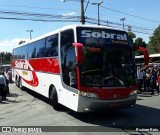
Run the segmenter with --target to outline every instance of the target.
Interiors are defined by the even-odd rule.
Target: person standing
[[[157,85],[157,74],[155,70],[153,69],[151,73],[150,85],[151,91],[152,96],[154,94],[154,90],[155,88],[159,96],[159,87]]]
[[[149,69],[147,69],[146,72],[146,87],[147,91],[150,91],[150,84],[151,74]]]
[[[11,68],[9,71],[8,69],[7,76],[10,84],[12,81],[12,73]]]
[[[142,67],[141,69],[140,66],[137,71],[137,75],[138,83],[138,93],[141,93],[142,92],[142,88],[144,76],[144,72]]]
[[[5,88],[7,87],[6,80],[4,76],[4,74],[3,76],[1,72],[0,75],[0,93],[2,97],[2,100],[6,100],[6,89]]]
[[[157,86],[157,92],[159,96],[160,94],[159,95],[160,86],[160,71],[158,74],[157,80],[157,84],[156,82]]]
[[[77,83],[76,70],[74,69],[73,68],[71,72],[69,72],[70,84],[71,87],[75,87],[76,88],[77,87]]]

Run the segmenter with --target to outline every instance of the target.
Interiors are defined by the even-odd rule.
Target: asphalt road
[[[13,84],[10,84],[10,93],[7,97],[7,101],[0,102],[0,127],[0,132],[5,127],[11,127],[14,132],[13,134],[22,134],[19,132],[25,132],[33,130],[45,131],[45,133],[38,133],[41,134],[69,134],[67,135],[74,134],[84,134],[88,135],[93,134],[101,134],[124,135],[135,135],[144,134],[149,135],[156,134],[160,134],[160,96],[156,95],[150,95],[149,91],[138,95],[137,104],[133,107],[125,109],[112,112],[102,112],[80,113],[76,113],[64,107],[61,107],[60,111],[55,111],[48,103],[48,99],[45,98],[29,90],[21,90],[15,86],[14,82]],[[4,132],[1,134],[10,134],[5,132]],[[17,129],[19,128],[19,131],[15,130]],[[31,133],[34,134],[39,134],[37,133]],[[26,134],[31,134],[30,132]]]

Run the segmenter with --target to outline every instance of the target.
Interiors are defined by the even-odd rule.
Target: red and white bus
[[[137,94],[136,73],[135,62],[131,45],[128,39],[128,35],[125,31],[101,26],[81,25],[70,25],[57,30],[40,37],[28,43],[19,46],[13,49],[13,59],[12,63],[13,75],[13,79],[20,88],[26,87],[48,98],[55,109],[58,109],[59,105],[61,104],[77,112],[94,111],[128,107],[136,103]]]
[[[158,65],[159,67],[160,61],[160,54],[159,53],[157,54],[150,54],[149,57],[149,64]],[[143,56],[145,55],[138,55],[140,56],[135,56],[136,65],[139,66],[146,64],[144,62],[145,57]]]

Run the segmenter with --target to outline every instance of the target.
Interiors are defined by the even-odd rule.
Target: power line
[[[22,12],[16,11],[0,11],[0,14],[3,15],[5,15],[5,17],[3,17],[1,16],[0,19],[4,19],[17,20],[27,20],[34,21],[51,22],[80,22],[80,16],[74,16],[58,15],[43,14],[45,13],[42,14],[38,13]],[[129,26],[131,26],[134,31],[145,34],[147,34],[151,35],[151,32],[152,34],[154,30],[146,28],[140,27],[133,25],[129,25],[125,24],[124,26],[125,28]],[[115,26],[119,28],[119,27],[123,25],[122,24],[115,22],[108,21],[104,20],[101,20],[102,24],[101,25],[107,26],[109,24],[113,26]],[[96,24],[97,23],[97,19],[91,18],[86,17],[86,22],[93,24]],[[6,15],[11,15],[12,17],[6,17]],[[17,17],[13,17],[13,14],[14,16],[18,16]]]
[[[49,20],[44,19],[46,20],[42,19],[31,19],[27,18],[29,19],[25,18],[21,18],[11,17],[0,17],[0,19],[14,20],[25,20],[36,21],[49,22],[80,22],[80,20],[73,20],[67,19],[69,20],[65,19],[62,20],[62,19],[57,20],[59,19]]]
[[[44,14],[40,13],[42,14],[38,13],[32,13],[26,12],[12,11],[0,11],[0,14],[4,14],[7,15],[5,14],[10,15],[17,15],[21,16],[19,15],[25,16],[23,15],[27,16],[40,17],[49,17],[53,18],[54,17],[69,17],[72,18],[70,17],[74,18],[78,16],[68,15],[70,16],[62,15],[54,15],[48,14],[42,13]]]
[[[153,34],[154,30],[149,30],[144,28],[136,27],[135,27],[131,25],[123,25],[128,28],[130,26],[131,26],[133,30],[131,31],[134,32],[145,34],[152,35],[152,32]],[[118,28],[122,26],[122,24],[120,23],[114,22],[103,20],[100,21],[102,22],[101,25],[106,26],[114,27],[112,26],[114,26]],[[86,22],[93,24],[97,24],[97,19],[91,18],[86,18]],[[139,31],[142,30],[144,31]]]
[[[106,6],[101,6],[102,8],[110,10],[116,12],[130,16],[141,19],[148,21],[155,22],[156,23],[160,23],[160,21],[150,19],[138,16],[131,14],[127,13],[117,10],[110,8],[104,7]]]
[[[123,14],[137,18],[142,19],[148,21],[155,22],[156,23],[160,23],[160,21],[150,19],[142,17],[127,13],[114,9],[106,7],[101,5],[100,7],[104,8],[105,9],[113,11],[119,13]],[[81,11],[79,10],[74,10],[68,9],[64,9],[50,8],[39,7],[33,6],[34,7],[26,6],[22,6],[12,5],[8,5],[0,4],[0,6],[4,6],[2,7],[7,6],[13,7],[24,8],[28,8],[37,9],[52,10],[64,10],[77,11]],[[88,4],[93,5],[93,4],[87,1],[83,1],[86,2]],[[75,0],[77,1],[79,0]]]
[[[79,10],[64,9],[54,8],[50,8],[38,7],[33,7],[27,6],[23,6],[9,5],[0,5],[1,6],[5,7],[3,6],[10,7],[23,8],[36,9],[49,10],[60,10],[64,11],[68,10],[73,11],[81,11]]]

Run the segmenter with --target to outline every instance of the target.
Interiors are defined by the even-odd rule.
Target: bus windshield
[[[124,48],[108,48],[100,47],[102,48],[90,47],[85,47],[85,61],[81,66],[81,85],[84,86],[103,87],[112,87],[129,86],[135,84],[135,79],[136,79],[135,75],[135,71],[134,60],[132,55],[131,50]]]
[[[119,42],[118,40],[114,40],[114,44],[112,39],[112,41],[105,39],[106,42],[99,40],[101,38],[93,38],[92,40],[96,41],[92,44],[87,42],[83,42],[84,48],[85,61],[84,62],[80,67],[81,75],[81,86],[102,87],[117,87],[130,86],[135,84],[136,82],[135,67],[135,63],[131,48],[128,44],[130,44],[126,41],[123,41]],[[100,41],[100,42],[94,40],[96,40],[96,39]],[[121,44],[124,43],[126,44]]]

